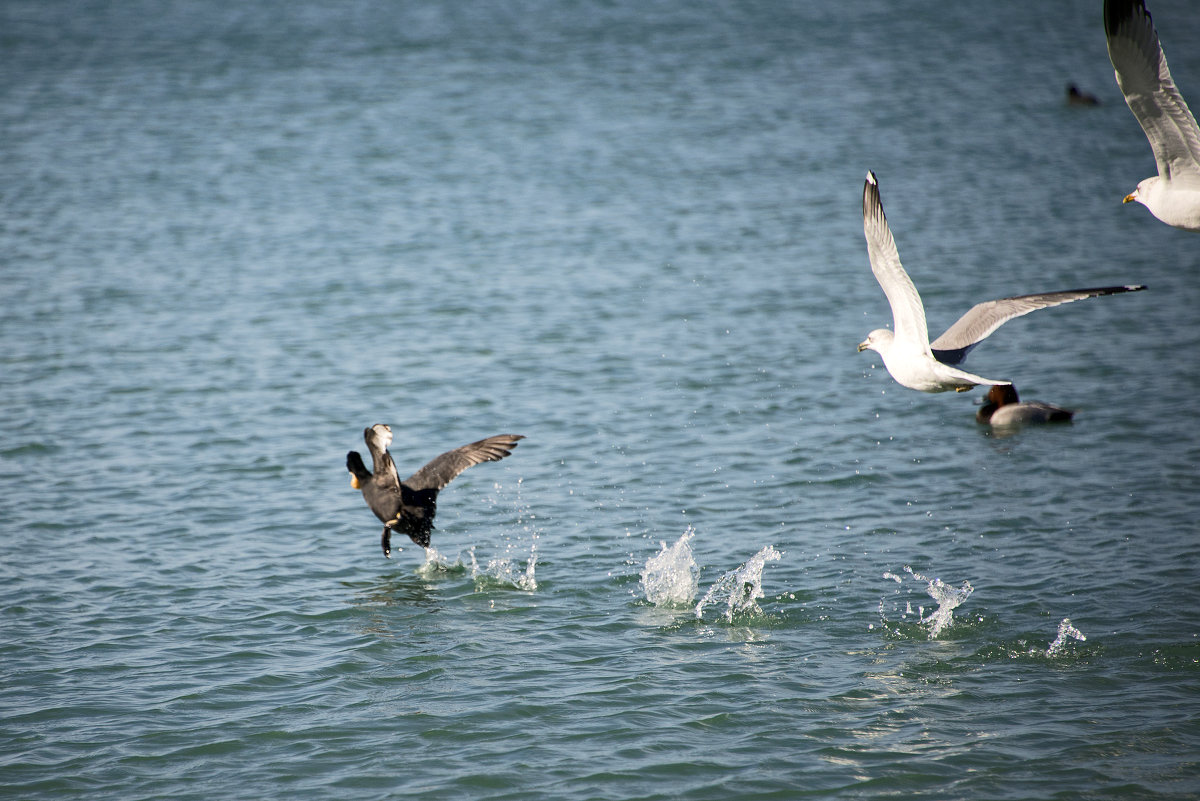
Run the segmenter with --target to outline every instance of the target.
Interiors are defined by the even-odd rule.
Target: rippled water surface
[[[1097,0],[1011,10],[992,3],[372,2],[51,2],[0,5],[0,796],[27,799],[347,799],[922,798],[1190,798],[1200,794],[1200,435],[1193,410],[1200,391],[1200,237],[1169,228],[1121,197],[1155,169],[1148,145],[1114,85]],[[891,320],[861,237],[861,187],[874,169],[902,257],[924,297],[935,334],[977,300],[1041,290],[1144,282],[1148,291],[1086,301],[1012,321],[972,354],[969,370],[1013,379],[1025,395],[1077,409],[1073,424],[995,436],[973,422],[981,393],[925,395],[900,388],[857,342]],[[527,435],[508,460],[469,469],[443,492],[431,553],[407,543],[384,560],[375,519],[349,484],[344,457],[372,422],[390,423],[402,476],[446,449],[499,432]],[[1178,85],[1200,106],[1200,16],[1183,0],[1153,0],[1152,9]],[[1068,81],[1101,97],[1095,109],[1064,105]]]

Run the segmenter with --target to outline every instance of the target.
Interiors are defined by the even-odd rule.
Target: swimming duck
[[[976,418],[978,422],[998,426],[1016,425],[1031,423],[1067,422],[1072,419],[1074,412],[1054,405],[1038,401],[1020,402],[1016,387],[1009,385],[993,385],[987,394],[986,401],[977,412]]]
[[[353,487],[360,490],[371,511],[384,523],[381,544],[384,556],[390,558],[390,537],[393,530],[408,535],[414,543],[424,548],[429,547],[438,492],[468,467],[487,461],[497,461],[509,455],[523,435],[504,434],[490,437],[441,454],[404,481],[400,481],[394,462],[388,448],[393,438],[391,427],[383,424],[376,424],[364,430],[364,439],[373,459],[373,472],[367,470],[361,456],[355,451],[348,452],[346,463]]]
[[[1074,106],[1096,106],[1101,103],[1095,95],[1081,91],[1075,84],[1069,84],[1067,88],[1067,104]]]

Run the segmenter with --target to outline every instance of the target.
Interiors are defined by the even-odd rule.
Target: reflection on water
[[[380,574],[366,583],[358,581],[342,581],[341,585],[353,591],[352,604],[357,607],[382,607],[403,606],[439,610],[441,605],[436,585],[422,577],[411,574]]]

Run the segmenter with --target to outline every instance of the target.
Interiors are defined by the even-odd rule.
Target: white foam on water
[[[702,619],[705,607],[712,603],[725,601],[725,620],[731,623],[735,615],[760,615],[761,610],[756,601],[764,597],[762,586],[763,570],[767,562],[779,560],[783,554],[768,544],[743,565],[722,575],[709,589],[695,608],[696,619]]]
[[[1078,629],[1072,625],[1069,618],[1064,618],[1059,625],[1056,638],[1049,646],[1045,653],[1047,657],[1054,657],[1060,655],[1068,643],[1070,639],[1081,641],[1086,641],[1086,636]]]
[[[660,541],[661,551],[647,560],[641,574],[641,586],[646,600],[657,606],[691,605],[698,590],[698,569],[694,559],[690,544],[695,535],[694,529],[689,526],[677,541],[669,547],[665,541]]]

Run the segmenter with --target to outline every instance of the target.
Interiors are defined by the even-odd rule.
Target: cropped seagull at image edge
[[[897,382],[908,388],[933,393],[951,390],[966,391],[977,385],[1008,385],[1010,381],[988,379],[957,369],[972,349],[1005,322],[1033,311],[1091,297],[1143,290],[1144,285],[1127,285],[1051,292],[1003,298],[976,304],[934,341],[930,343],[923,303],[912,281],[900,262],[897,249],[883,210],[875,174],[868,171],[864,185],[863,204],[864,229],[872,271],[886,296],[893,314],[894,330],[875,329],[858,346],[859,353],[870,348],[880,354],[888,371]]]
[[[1159,174],[1142,180],[1134,191],[1124,197],[1123,202],[1135,201],[1142,204],[1160,221],[1183,230],[1200,232],[1200,128],[1172,79],[1153,21],[1142,0],[1104,0],[1104,23],[1108,51],[1117,82],[1129,107],[1149,140]]]
[[[498,461],[509,455],[523,435],[503,434],[490,437],[441,454],[401,483],[388,447],[393,439],[391,427],[383,424],[376,424],[364,430],[364,439],[373,459],[374,472],[367,471],[359,452],[348,451],[346,462],[353,488],[361,490],[368,507],[384,523],[381,544],[384,556],[391,558],[390,536],[393,531],[408,535],[417,545],[428,549],[440,490],[467,468],[486,461]]]

